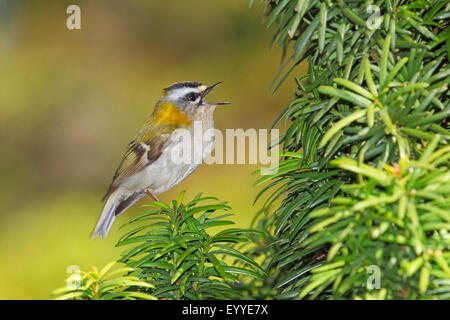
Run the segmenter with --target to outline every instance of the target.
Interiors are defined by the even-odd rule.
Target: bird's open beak
[[[226,105],[231,103],[229,102],[205,102],[204,99],[207,94],[213,89],[217,86],[221,84],[223,82],[219,82],[215,84],[206,88],[203,92],[202,95],[202,99],[204,104],[213,105]]]

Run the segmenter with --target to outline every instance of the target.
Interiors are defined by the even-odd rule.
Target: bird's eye
[[[189,101],[196,101],[199,95],[198,93],[192,92],[190,93],[188,93],[185,97],[186,100]]]

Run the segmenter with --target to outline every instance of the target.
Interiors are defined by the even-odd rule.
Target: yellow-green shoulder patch
[[[192,120],[183,113],[179,108],[172,104],[165,102],[160,102],[156,107],[154,120],[159,124],[164,124],[177,127],[188,126],[192,123]]]

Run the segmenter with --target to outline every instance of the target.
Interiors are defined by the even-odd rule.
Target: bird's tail
[[[114,221],[116,216],[127,209],[136,202],[143,196],[143,193],[135,193],[131,195],[127,192],[117,189],[108,198],[106,202],[101,215],[98,221],[94,231],[91,236],[91,239],[95,239],[99,236],[104,239],[107,235]]]

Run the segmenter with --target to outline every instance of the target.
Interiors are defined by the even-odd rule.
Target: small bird
[[[180,138],[179,131],[183,129],[194,135],[194,122],[201,123],[202,135],[208,130],[214,129],[213,113],[218,105],[230,104],[227,102],[206,102],[205,97],[210,91],[222,82],[217,83],[211,86],[207,86],[197,82],[180,82],[163,89],[163,95],[158,101],[152,114],[142,127],[128,147],[114,176],[111,184],[103,200],[107,199],[103,210],[91,238],[93,239],[99,236],[105,239],[117,215],[123,212],[140,199],[146,194],[154,200],[158,201],[157,196],[175,186],[192,173],[199,165],[212,151],[214,142],[214,135],[210,133],[207,139],[202,138],[202,148],[195,148],[195,142]],[[179,148],[193,153],[197,152],[202,154],[193,154],[193,158],[201,156],[201,161],[181,161],[173,156]]]

